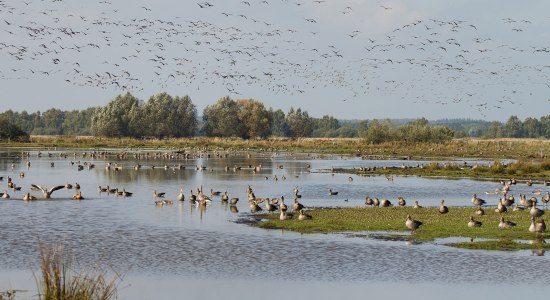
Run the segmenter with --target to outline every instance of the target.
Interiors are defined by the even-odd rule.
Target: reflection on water
[[[178,160],[137,160],[85,159],[96,164],[96,168],[77,170],[79,157],[31,156],[31,168],[26,168],[26,159],[0,158],[0,176],[12,178],[23,189],[17,192],[6,189],[12,196],[11,200],[0,200],[0,270],[33,270],[38,264],[37,241],[65,241],[73,250],[80,263],[90,265],[100,259],[108,262],[116,270],[128,273],[126,294],[128,298],[153,299],[173,299],[175,294],[181,292],[182,281],[189,287],[215,282],[235,294],[247,298],[241,291],[263,287],[262,291],[277,294],[264,280],[275,280],[289,287],[296,286],[292,295],[325,299],[338,290],[358,299],[367,286],[372,293],[383,292],[389,283],[397,282],[399,288],[386,290],[393,296],[403,294],[413,284],[423,284],[433,290],[436,286],[445,286],[467,295],[458,285],[472,283],[472,278],[485,289],[509,284],[524,285],[546,283],[545,274],[550,265],[546,257],[532,257],[545,251],[495,252],[463,250],[409,240],[390,241],[351,234],[305,235],[278,230],[264,230],[235,223],[250,213],[245,189],[250,185],[258,197],[285,197],[293,200],[293,187],[298,187],[303,197],[299,201],[307,207],[346,206],[362,206],[366,195],[393,200],[402,195],[410,204],[417,200],[424,206],[437,206],[442,198],[449,205],[470,205],[471,193],[494,190],[498,183],[463,180],[432,180],[414,177],[396,177],[392,182],[380,177],[355,177],[353,181],[348,181],[348,175],[317,172],[331,167],[402,164],[401,161],[371,161],[329,156],[326,160],[304,155],[252,154],[250,160],[247,154],[231,152],[221,158],[213,156]],[[50,187],[57,185],[80,183],[85,201],[70,200],[75,190],[59,190],[52,194],[52,200],[25,202],[19,199],[29,191],[30,183]],[[188,193],[202,187],[207,196],[211,189],[242,199],[235,205],[222,204],[221,196],[212,196],[212,202],[205,206],[190,203]],[[98,185],[134,192],[131,198],[98,192]],[[173,205],[154,206],[153,190],[164,192]],[[153,285],[166,287],[161,296],[149,295],[142,288]],[[206,287],[202,291],[194,288],[197,298],[213,299],[216,292]],[[519,185],[512,187],[512,194],[530,193],[534,188]],[[105,164],[110,161],[118,163],[120,170],[106,169]],[[180,189],[185,190],[185,202],[176,201]],[[487,195],[486,200],[496,204],[497,196]],[[328,196],[329,189],[339,192],[337,196]],[[19,171],[25,171],[25,178],[18,177]],[[142,169],[132,168],[139,163]]]

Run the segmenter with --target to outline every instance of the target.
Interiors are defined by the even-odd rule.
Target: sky
[[[218,0],[196,1],[159,0],[154,1],[130,0],[71,1],[66,0],[0,0],[0,110],[36,112],[54,108],[69,110],[105,105],[117,95],[129,92],[145,102],[154,94],[166,92],[174,96],[190,96],[200,115],[205,107],[226,96],[236,99],[257,99],[272,108],[286,110],[299,107],[316,117],[329,115],[342,119],[405,118],[464,118],[505,121],[513,114],[521,119],[550,115],[550,1],[485,1],[463,0],[456,1],[314,0]]]

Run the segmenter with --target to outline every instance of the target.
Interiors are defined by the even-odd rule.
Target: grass
[[[88,270],[84,271],[78,271],[74,269],[75,265],[69,253],[60,243],[48,245],[40,245],[40,252],[41,263],[40,268],[41,274],[37,280],[40,300],[102,300],[115,299],[117,294],[117,288],[120,278],[119,274],[114,274],[111,279],[108,279],[109,275],[99,264]]]
[[[389,142],[378,144],[370,144],[359,138],[276,138],[245,140],[237,138],[208,138],[204,137],[163,139],[108,138],[87,136],[31,136],[30,142],[26,143],[0,141],[0,147],[27,148],[87,149],[94,148],[112,148],[185,149],[218,150],[260,150],[349,154],[355,155],[368,159],[380,159],[395,158],[399,159],[457,157],[503,159],[539,159],[550,154],[550,140],[530,139],[493,139],[489,140],[471,139],[455,139],[448,142],[434,143]]]
[[[435,207],[415,209],[411,207],[401,207],[379,208],[363,207],[361,208],[330,208],[309,210],[308,214],[312,215],[313,220],[301,221],[296,219],[280,221],[277,215],[264,215],[267,221],[258,223],[258,227],[283,229],[306,233],[325,233],[350,231],[357,232],[369,231],[374,232],[388,232],[388,236],[406,234],[410,231],[404,226],[406,217],[408,213],[413,218],[424,223],[413,235],[416,240],[431,241],[441,238],[459,237],[514,241],[515,240],[530,240],[547,237],[547,235],[535,234],[528,231],[530,223],[530,215],[528,211],[509,212],[502,215],[505,219],[517,223],[517,227],[510,229],[499,229],[498,225],[501,214],[494,212],[494,208],[485,208],[486,216],[475,216],[473,207],[449,207],[449,214],[441,215]],[[483,242],[484,249],[491,249],[495,250],[509,248],[512,243]],[[484,224],[478,228],[470,228],[466,226],[471,216]],[[451,244],[451,246],[467,248],[465,244]],[[521,248],[532,248],[536,246],[522,244]],[[514,249],[520,249],[519,245],[515,245]]]
[[[451,162],[442,164],[434,162],[416,167],[409,167],[405,168],[397,167],[371,168],[354,168],[350,169],[338,168],[333,171],[337,173],[351,173],[361,175],[396,175],[455,178],[472,178],[495,179],[510,178],[540,180],[538,181],[550,180],[550,158],[539,160],[518,160],[516,163],[504,164],[497,160],[489,166],[475,165],[462,166],[461,164]]]

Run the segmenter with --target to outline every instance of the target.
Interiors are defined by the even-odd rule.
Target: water
[[[298,187],[303,197],[299,201],[308,207],[362,206],[366,195],[395,201],[400,194],[411,204],[417,199],[423,206],[437,206],[442,198],[450,206],[470,205],[469,200],[474,192],[495,204],[498,196],[483,194],[499,187],[498,183],[485,181],[429,179],[414,177],[397,177],[391,182],[382,176],[366,177],[352,175],[353,181],[348,180],[349,175],[326,172],[332,167],[397,166],[405,163],[426,163],[403,161],[365,161],[355,157],[277,154],[267,153],[225,153],[219,158],[215,155],[186,159],[151,158],[144,160],[82,157],[82,152],[51,152],[52,156],[31,152],[29,168],[25,159],[15,158],[16,151],[0,153],[0,176],[4,187],[8,176],[23,190],[18,192],[5,188],[12,198],[0,201],[0,271],[0,290],[11,288],[34,290],[35,285],[32,273],[38,266],[38,242],[62,241],[69,246],[82,265],[90,265],[100,260],[125,274],[120,295],[129,299],[179,299],[183,289],[189,299],[216,299],[223,295],[229,298],[251,299],[261,293],[262,297],[273,299],[284,296],[328,299],[343,294],[354,299],[364,298],[364,291],[386,298],[440,298],[442,292],[450,292],[455,299],[478,295],[490,298],[509,298],[530,287],[534,296],[548,293],[545,276],[550,263],[547,257],[530,251],[502,252],[461,250],[434,243],[409,244],[404,241],[385,241],[362,234],[303,235],[287,231],[258,229],[235,222],[250,215],[245,189],[250,185],[258,197],[285,197],[291,204],[294,187]],[[70,200],[75,190],[62,189],[54,192],[51,199],[28,202],[20,200],[31,184],[49,187],[79,182],[85,201]],[[222,204],[219,195],[204,210],[189,203],[189,190],[202,186],[208,196],[210,190],[227,191],[229,196],[241,198],[235,208]],[[126,198],[98,192],[98,185],[134,192],[134,196]],[[166,198],[174,200],[174,205],[154,206],[153,190],[166,193]],[[536,188],[518,184],[511,189],[513,194],[529,194]],[[176,199],[179,189],[184,188],[186,201],[180,204]],[[104,168],[109,161],[123,167],[120,171]],[[77,164],[94,164],[95,168],[78,171]],[[328,196],[328,188],[340,192],[337,196]],[[262,169],[255,173],[248,166],[260,165]],[[138,162],[143,166],[137,171],[132,168]],[[242,170],[232,171],[234,165],[243,166]],[[183,170],[171,168],[179,165],[186,166]],[[207,170],[196,170],[196,166],[205,166]],[[68,154],[67,158],[59,157],[60,153]],[[41,192],[30,192],[40,198]]]

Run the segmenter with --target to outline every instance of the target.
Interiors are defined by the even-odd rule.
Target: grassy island
[[[485,216],[476,216],[473,207],[450,207],[447,214],[440,214],[437,207],[420,208],[416,209],[412,207],[397,207],[381,208],[363,207],[361,208],[334,208],[314,209],[306,212],[314,218],[310,220],[299,221],[296,215],[292,220],[279,221],[279,214],[268,214],[260,216],[267,221],[257,223],[257,226],[264,228],[289,230],[304,233],[368,232],[384,232],[387,237],[391,239],[398,237],[423,241],[433,241],[441,238],[460,237],[473,238],[474,242],[447,244],[450,246],[473,249],[500,250],[541,249],[550,249],[550,244],[536,242],[548,237],[548,233],[542,234],[532,233],[528,231],[530,223],[530,215],[528,211],[512,211],[502,214],[495,212],[493,208],[485,208]],[[408,213],[414,219],[424,223],[415,233],[411,234],[404,224]],[[500,229],[498,226],[501,216],[510,221],[517,223],[516,227],[509,229]],[[467,226],[470,216],[474,216],[475,220],[483,222],[480,228],[471,228]],[[536,241],[531,244],[527,241]],[[484,239],[477,242],[476,239]]]

